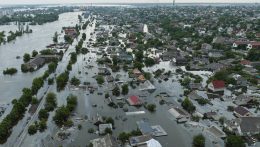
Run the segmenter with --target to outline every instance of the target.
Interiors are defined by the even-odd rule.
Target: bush
[[[56,62],[52,62],[48,65],[48,69],[49,73],[54,73],[55,72],[57,67],[57,63]]]
[[[106,133],[104,134],[112,134],[112,130],[110,128],[106,128],[104,132]]]
[[[28,68],[25,64],[21,64],[21,71],[24,73],[29,72],[30,71],[31,72],[35,70],[32,68]]]
[[[190,98],[185,98],[185,100],[181,103],[183,104],[181,104],[184,109],[190,113],[191,113],[195,112],[196,108],[193,104],[189,99]]]
[[[30,61],[30,57],[31,59],[30,54],[26,53],[25,53],[23,57],[23,61],[26,62]]]
[[[46,120],[41,120],[38,125],[38,128],[40,132],[43,132],[46,128],[47,130],[47,127]]]
[[[56,78],[57,88],[57,90],[60,91],[64,89],[67,84],[67,83],[69,79],[69,73],[67,72],[65,72],[61,74]]]
[[[53,118],[53,120],[57,126],[62,127],[64,125],[65,125],[68,120],[70,113],[69,109],[67,107],[63,106],[57,109]]]
[[[73,111],[77,105],[77,97],[73,95],[69,95],[67,98],[67,108],[71,111]]]
[[[33,80],[31,89],[33,94],[37,94],[38,90],[43,86],[44,82],[43,78],[41,77],[37,77],[39,78],[36,78]]]
[[[80,80],[74,76],[71,80],[71,82],[70,80],[71,85],[77,86],[80,85]]]
[[[48,81],[48,85],[53,85],[54,83],[54,78],[49,78]]]
[[[119,134],[118,139],[123,143],[124,143],[128,140],[131,135],[129,133],[123,132]]]
[[[200,98],[202,99],[198,99],[197,101],[200,105],[204,106],[202,105],[205,105],[209,103],[209,100],[208,99]]]
[[[128,84],[124,84],[122,87],[122,93],[123,95],[127,95],[129,90],[128,88]]]
[[[33,50],[32,53],[32,57],[34,57],[38,55],[38,52],[35,50]]]
[[[239,136],[231,135],[227,137],[226,141],[226,145],[224,146],[229,147],[245,147],[246,146],[244,140]]]
[[[193,147],[205,147],[205,138],[202,134],[198,134],[200,135],[194,136],[193,141]]]
[[[39,103],[38,99],[35,97],[33,97],[31,103],[31,104],[35,105]]]
[[[43,109],[42,108],[39,112],[38,118],[40,119],[38,120],[47,120],[49,116],[49,114],[47,110]]]
[[[144,62],[147,67],[151,67],[151,66],[155,65],[155,63],[154,59],[150,58],[146,58]]]
[[[35,134],[36,132],[37,134],[37,127],[34,123],[33,125],[29,126],[28,130],[28,134],[31,135]]]
[[[13,75],[17,73],[17,69],[15,68],[8,68],[2,72],[4,73],[2,74],[7,75],[8,74],[9,75]]]
[[[112,126],[114,126],[114,122],[113,118],[109,117],[108,117],[105,122],[108,123],[112,124]]]
[[[82,125],[80,123],[78,126],[78,130],[81,130],[82,129]]]
[[[101,75],[97,75],[96,80],[99,85],[103,84],[105,81],[104,82],[104,77]]]
[[[89,128],[91,129],[88,129],[88,133],[94,133],[94,129],[93,128]]]
[[[47,111],[52,111],[57,107],[57,103],[56,100],[57,102],[56,94],[54,93],[48,93],[46,97],[45,108]]]
[[[146,107],[148,111],[153,112],[157,111],[156,110],[156,105],[154,104],[148,104]]]

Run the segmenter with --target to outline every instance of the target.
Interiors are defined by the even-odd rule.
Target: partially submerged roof
[[[216,80],[212,81],[212,83],[215,89],[224,88],[225,86],[225,82],[221,80]]]
[[[234,108],[234,112],[238,113],[239,115],[243,116],[251,112],[245,108],[241,106],[237,106],[239,107]]]
[[[133,146],[141,145],[145,145],[147,141],[151,140],[153,138],[149,135],[143,135],[141,136],[137,136],[129,138],[130,145]]]
[[[227,137],[226,136],[226,134],[219,128],[215,126],[210,126],[212,127],[208,128],[208,131],[214,135],[215,136],[219,138]]]
[[[172,108],[168,110],[170,114],[172,114],[175,118],[179,119],[177,118],[189,117],[189,113],[185,111],[185,110],[181,108],[175,107],[176,108]]]
[[[144,135],[149,135],[147,134],[152,135],[153,134],[153,130],[151,126],[149,125],[151,124],[145,121],[141,120],[142,121],[137,121],[137,124],[139,129],[142,133]]]
[[[107,134],[107,135],[101,138],[98,138],[90,141],[93,145],[93,147],[119,147],[118,142],[117,144],[116,139],[109,134]]]
[[[241,120],[240,124],[241,132],[244,133],[259,133],[260,131],[260,117],[241,117],[240,120]]]

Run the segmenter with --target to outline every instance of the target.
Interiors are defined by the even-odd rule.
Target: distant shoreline
[[[37,6],[42,5],[40,6],[49,5],[92,5],[90,4],[95,5],[172,5],[172,3],[56,3],[44,4],[38,3],[40,4],[0,4],[0,6]],[[175,3],[175,5],[254,5],[256,4],[260,6],[260,2],[256,3]]]

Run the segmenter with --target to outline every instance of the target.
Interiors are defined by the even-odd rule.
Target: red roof
[[[246,60],[242,60],[240,63],[240,64],[245,65],[250,65],[252,63],[250,61]]]
[[[248,41],[235,41],[234,43],[238,45],[246,45],[250,42]]]
[[[260,42],[251,42],[250,44],[253,46],[260,46]]]
[[[141,102],[137,96],[130,96],[129,100],[130,100],[133,105],[137,105],[141,104]]]
[[[225,82],[221,80],[214,80],[216,81],[212,81],[213,87],[216,89],[224,88],[225,86]]]

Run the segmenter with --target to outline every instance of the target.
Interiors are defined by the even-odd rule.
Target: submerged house
[[[219,93],[223,94],[224,92],[225,86],[225,82],[221,80],[215,80],[211,82],[208,86],[208,90],[211,92],[215,93]]]
[[[36,70],[43,66],[45,63],[50,62],[56,60],[60,60],[61,58],[61,56],[57,55],[40,55],[36,56],[36,57],[32,59],[28,62],[24,64],[27,69],[31,69]]]
[[[152,136],[147,135],[143,135],[141,136],[136,136],[129,138],[130,145],[133,147],[162,147],[162,145],[156,140],[151,137]]]
[[[105,136],[100,138],[94,139],[90,141],[93,145],[93,147],[119,147],[119,143],[118,145],[116,138],[112,136],[109,134],[108,134]]]

